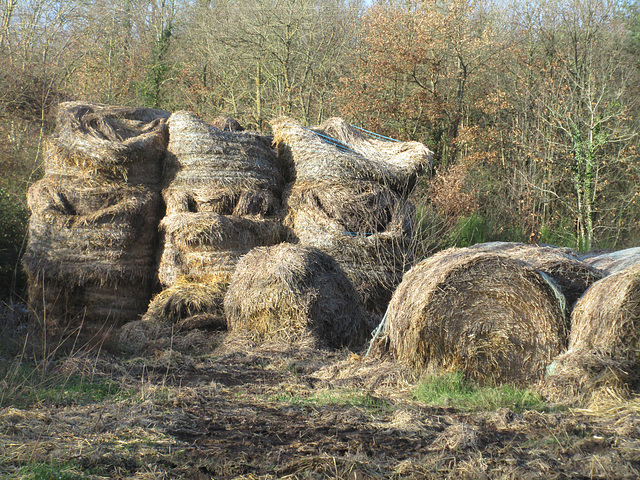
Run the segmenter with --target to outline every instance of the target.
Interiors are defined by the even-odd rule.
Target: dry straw
[[[319,343],[332,347],[350,346],[356,348],[363,345],[371,330],[370,321],[360,303],[351,283],[332,258],[318,249],[283,243],[279,245],[254,249],[240,260],[224,299],[224,305],[230,331],[249,332],[259,340],[278,338],[296,341],[312,338]]]
[[[543,386],[543,392],[554,400],[585,403],[591,400],[598,390],[605,388],[621,391],[637,387],[640,367],[640,266],[636,265],[608,276],[593,284],[576,304],[571,316],[571,329],[568,351],[553,362]]]
[[[398,192],[407,192],[413,185],[418,175],[430,166],[432,154],[423,144],[416,142],[399,142],[370,138],[362,132],[338,118],[330,119],[322,125],[311,129],[302,126],[290,118],[282,117],[273,121],[274,142],[279,146],[282,155],[295,171],[295,178],[299,181],[324,181],[337,180],[343,182],[369,180],[383,184]]]
[[[587,264],[597,269],[601,270],[604,274],[609,275],[616,273],[636,265],[640,264],[640,246],[628,249],[596,255],[589,255],[584,257],[583,261]]]
[[[168,119],[170,136],[169,151],[165,167],[165,186],[163,192],[168,214],[190,212],[209,212],[227,215],[275,215],[281,207],[280,199],[284,182],[283,174],[271,144],[270,138],[251,132],[226,131],[208,124],[189,112],[176,112]]]
[[[352,281],[366,307],[373,312],[382,313],[408,265],[412,264],[413,208],[405,199],[420,173],[430,165],[431,153],[424,145],[414,142],[401,142],[372,138],[340,119],[335,118],[318,127],[305,128],[287,117],[273,121],[274,140],[278,145],[282,157],[287,160],[295,181],[284,194],[288,210],[285,222],[292,230],[294,242],[316,247],[333,256]]]
[[[495,385],[504,383],[527,384],[540,378],[551,361],[563,348],[566,338],[564,318],[558,291],[546,277],[524,262],[500,254],[463,249],[449,249],[419,263],[408,272],[394,294],[388,309],[384,337],[393,356],[422,372],[461,371],[471,378],[483,384]]]
[[[48,151],[45,161],[45,169],[48,174],[91,177],[96,176],[158,186],[162,172],[162,163],[166,150],[168,139],[166,120],[169,116],[169,112],[144,108],[132,108],[85,104],[80,102],[68,102],[59,104],[54,134],[48,139]]]
[[[476,244],[470,248],[474,249],[499,253],[524,261],[550,277],[566,297],[569,308],[578,300],[591,284],[603,277],[602,272],[580,260],[576,252],[568,248],[548,246],[542,246],[512,242],[489,242],[491,243]]]
[[[211,213],[185,213],[166,216],[160,224],[164,238],[164,245],[158,273],[160,281],[165,287],[175,283],[179,277],[186,277],[193,281],[202,281],[210,283],[228,283],[239,258],[257,246],[273,245],[282,241],[285,233],[280,221],[258,217],[248,217],[228,216]]]

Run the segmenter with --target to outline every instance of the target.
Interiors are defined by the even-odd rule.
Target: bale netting
[[[99,284],[117,285],[122,282],[137,282],[148,283],[155,275],[155,248],[161,199],[158,192],[143,186],[118,185],[56,176],[47,176],[33,185],[28,192],[28,203],[32,213],[29,224],[29,238],[23,259],[23,265],[32,278],[40,277],[60,283],[80,286],[89,281]]]
[[[346,346],[356,348],[362,346],[370,334],[372,325],[350,282],[338,265],[330,256],[315,248],[283,243],[275,246],[256,248],[241,259],[233,276],[224,300],[224,306],[230,332],[248,332],[259,340],[278,338],[291,341],[307,340],[311,338],[319,344],[334,347]]]
[[[582,295],[590,285],[603,277],[602,272],[580,260],[577,253],[571,249],[562,247],[542,246],[513,242],[491,242],[473,245],[470,249],[500,253],[524,261],[550,277],[566,297],[567,304],[570,308]]]
[[[228,283],[239,258],[257,246],[273,245],[283,241],[285,234],[285,230],[279,221],[260,217],[250,217],[228,216],[211,213],[186,213],[169,215],[162,220],[160,226],[164,239],[162,254],[159,264],[158,273],[161,284],[166,287],[173,285],[182,276],[190,281],[197,282],[224,284]]]
[[[549,279],[524,262],[499,254],[462,249],[449,249],[421,262],[407,272],[392,298],[387,313],[382,344],[386,343],[390,352],[396,359],[409,365],[422,372],[460,371],[480,384],[497,385],[505,383],[526,384],[536,381],[543,375],[546,367],[565,345],[566,333],[561,294]]]
[[[289,210],[285,222],[293,234],[292,241],[318,248],[334,258],[352,282],[366,308],[379,315],[385,311],[394,289],[400,282],[405,271],[413,261],[412,250],[413,231],[412,224],[414,208],[389,189],[374,182],[355,182],[350,185],[338,183],[324,183],[320,184],[296,182],[289,189],[286,197]]]
[[[157,294],[150,303],[147,311],[141,320],[129,323],[123,326],[118,337],[118,347],[122,350],[132,353],[143,353],[150,348],[177,347],[181,350],[188,350],[185,339],[192,338],[190,332],[197,330],[205,332],[226,330],[226,320],[223,307],[224,291],[222,285],[190,282],[184,279],[179,279],[177,283]]]
[[[583,257],[583,261],[587,264],[602,271],[606,275],[610,275],[640,264],[640,247],[636,247],[618,251],[605,253],[598,255],[591,255]]]
[[[583,402],[604,386],[615,389],[637,388],[640,369],[640,265],[636,265],[606,277],[593,284],[578,301],[571,314],[571,330],[568,350],[564,356],[556,360],[551,366],[543,391],[553,399],[563,399],[562,389],[572,384],[573,396]]]
[[[192,212],[206,212],[237,216],[256,215],[270,216],[278,213],[281,207],[281,196],[284,183],[283,175],[270,139],[257,133],[223,130],[208,124],[189,112],[178,112],[171,115],[168,122],[170,135],[169,150],[165,167],[165,183],[163,192],[168,214]]]
[[[417,142],[398,142],[391,140],[371,140],[361,131],[336,118],[330,120],[320,127],[306,128],[290,118],[282,117],[271,122],[274,134],[274,142],[278,145],[282,158],[286,160],[294,173],[296,181],[313,182],[339,181],[343,183],[364,180],[374,181],[387,186],[393,190],[404,195],[410,190],[419,174],[430,166],[432,154],[425,146]]]
[[[45,169],[47,173],[79,177],[97,177],[122,181],[133,184],[142,184],[159,187],[162,175],[163,163],[167,148],[168,134],[166,120],[169,116],[168,112],[146,108],[133,108],[102,105],[94,105],[78,102],[67,102],[59,104],[54,134],[48,139],[48,146],[45,161]]]

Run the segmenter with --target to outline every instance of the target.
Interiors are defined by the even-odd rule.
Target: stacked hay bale
[[[504,383],[526,384],[539,380],[544,373],[546,367],[565,345],[566,334],[562,295],[548,278],[524,262],[501,254],[470,249],[449,249],[419,263],[408,272],[394,294],[388,309],[382,343],[396,359],[426,373],[449,371],[459,371],[482,384],[496,385]]]
[[[550,277],[563,293],[566,299],[567,306],[571,307],[593,283],[604,276],[601,271],[580,260],[578,254],[571,249],[562,247],[542,246],[513,242],[491,242],[473,245],[470,249],[500,253],[525,262]]]
[[[165,170],[163,194],[166,205],[166,214],[160,225],[163,238],[158,273],[161,284],[166,288],[178,283],[191,282],[193,289],[198,290],[197,284],[204,284],[218,292],[215,303],[219,306],[202,313],[221,315],[222,295],[240,257],[256,247],[276,244],[283,240],[284,230],[278,216],[281,209],[281,198],[284,181],[282,172],[269,138],[253,132],[231,130],[223,130],[204,122],[190,112],[175,112],[168,120],[170,139]]]
[[[167,112],[141,108],[125,108],[69,102],[59,106],[55,132],[48,140],[44,178],[32,186],[27,195],[32,214],[29,226],[29,239],[23,261],[29,280],[29,299],[35,315],[49,334],[59,335],[84,323],[88,334],[100,328],[117,326],[143,312],[147,307],[155,274],[155,244],[161,204],[159,190],[163,161],[168,140],[166,124]]]
[[[277,246],[256,248],[241,259],[233,276],[224,300],[224,307],[230,330],[237,332],[248,332],[259,340],[276,338],[295,342],[308,338],[321,345],[332,347],[348,346],[358,348],[368,338],[372,325],[351,283],[332,257],[315,248],[283,243]]]
[[[413,261],[411,246],[413,208],[406,200],[419,174],[430,165],[431,152],[420,143],[368,138],[364,133],[340,119],[331,119],[319,127],[308,129],[286,117],[273,121],[274,140],[278,144],[282,158],[287,161],[292,182],[288,186],[285,195],[288,210],[285,222],[293,232],[293,241],[318,248],[334,257],[353,283],[363,302],[370,311],[383,313],[394,289],[400,281],[405,270]]]
[[[557,357],[549,368],[548,374],[541,386],[542,392],[552,400],[565,403],[588,403],[597,399],[599,393],[613,390],[617,393],[623,393],[629,389],[637,388],[640,378],[640,289],[640,265],[636,265],[612,274],[594,283],[578,301],[571,315],[571,330],[567,352]]]

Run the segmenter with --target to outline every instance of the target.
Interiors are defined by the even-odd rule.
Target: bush
[[[0,187],[0,298],[7,299],[13,292],[22,293],[25,283],[25,278],[19,263],[21,253],[26,236],[28,221],[29,217],[27,208],[18,196],[10,193],[5,189]]]

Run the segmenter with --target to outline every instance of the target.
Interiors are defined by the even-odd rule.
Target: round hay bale
[[[348,346],[356,348],[362,345],[369,336],[372,326],[350,282],[333,259],[318,249],[283,243],[275,246],[256,248],[243,257],[238,264],[224,299],[224,306],[230,331],[249,332],[260,340],[277,338],[295,341],[311,338],[330,347]]]
[[[230,215],[273,215],[281,209],[280,199],[284,182],[283,174],[269,139],[257,133],[249,132],[224,131],[204,122],[190,112],[175,112],[169,119],[170,142],[168,147],[169,153],[165,166],[165,187],[163,192],[168,214],[188,212],[209,212]]]
[[[162,220],[160,226],[164,236],[164,243],[158,271],[160,282],[166,287],[174,284],[180,276],[195,282],[216,283],[228,283],[239,258],[255,247],[275,244],[281,242],[286,232],[279,221],[257,217],[224,216],[213,213],[185,213],[169,215]]]
[[[566,338],[564,315],[560,300],[561,294],[548,279],[526,263],[503,255],[466,249],[450,249],[421,262],[408,271],[394,294],[389,307],[384,331],[390,352],[397,359],[410,365],[420,371],[432,372],[445,371],[459,371],[482,384],[497,385],[504,383],[525,384],[540,379],[546,367],[564,346]]]
[[[289,190],[286,198],[289,209],[285,222],[291,229],[295,241],[303,245],[316,247],[333,257],[350,279],[367,309],[380,314],[385,311],[394,289],[400,283],[403,273],[413,261],[412,248],[413,232],[412,223],[414,208],[389,189],[374,182],[354,182],[349,185],[337,183],[312,183],[296,182]]]
[[[119,185],[101,182],[93,182],[57,176],[47,176],[33,185],[28,192],[28,203],[32,213],[29,224],[29,238],[22,264],[31,276],[44,278],[61,283],[80,286],[87,282],[115,285],[121,282],[149,282],[155,275],[155,247],[161,200],[158,192],[143,186]]]
[[[124,180],[128,183],[159,186],[162,175],[163,161],[166,153],[168,140],[168,131],[166,123],[169,113],[164,111],[145,108],[134,108],[87,104],[80,102],[67,102],[59,104],[54,134],[48,139],[47,154],[45,160],[45,169],[47,173],[71,176],[97,177]]]
[[[640,247],[635,247],[614,252],[610,252],[598,255],[588,255],[583,257],[583,261],[592,267],[601,271],[606,275],[611,275],[634,266],[640,264]]]
[[[294,173],[296,181],[312,182],[335,181],[346,183],[356,180],[370,180],[386,185],[394,191],[406,194],[414,184],[417,177],[422,171],[430,166],[432,154],[424,145],[416,142],[403,142],[370,140],[360,131],[336,118],[330,120],[322,126],[313,128],[306,128],[289,118],[283,117],[275,120],[271,123],[274,134],[274,141],[278,146],[282,157],[289,162],[289,167]]]
[[[580,260],[577,253],[569,248],[549,246],[542,246],[513,242],[490,242],[473,245],[470,249],[500,253],[523,261],[540,271],[549,276],[560,289],[565,296],[568,306],[572,306],[592,284],[603,277],[602,272]]]

